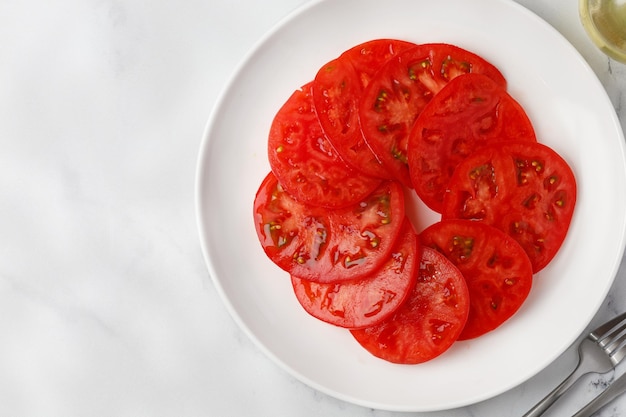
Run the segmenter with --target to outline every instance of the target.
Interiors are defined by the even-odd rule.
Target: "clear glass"
[[[594,43],[605,53],[609,56],[621,62],[626,63],[626,0],[579,0],[579,12],[581,20],[585,29]]]

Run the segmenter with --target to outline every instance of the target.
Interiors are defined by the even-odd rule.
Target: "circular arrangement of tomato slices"
[[[576,181],[570,166],[554,150],[539,142],[524,108],[509,94],[503,73],[484,58],[454,45],[438,43],[420,44],[394,39],[376,39],[356,45],[320,66],[314,79],[294,91],[275,115],[268,137],[268,158],[271,170],[260,185],[254,200],[254,223],[259,241],[268,258],[288,274],[296,299],[310,316],[350,331],[356,342],[376,357],[398,364],[418,364],[440,356],[457,342],[478,337],[503,325],[520,309],[531,289],[535,274],[553,259],[566,237],[576,203]],[[405,192],[414,192],[428,207],[441,214],[440,220],[418,233],[406,214]]]

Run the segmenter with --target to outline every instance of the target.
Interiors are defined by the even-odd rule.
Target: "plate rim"
[[[219,112],[227,98],[227,95],[245,67],[262,46],[294,18],[323,3],[328,3],[332,0],[311,0],[297,7],[279,20],[255,42],[237,65],[218,95],[204,128],[196,165],[195,194],[196,221],[200,237],[200,243],[203,257],[211,279],[221,299],[234,321],[262,352],[281,368],[305,384],[319,391],[341,400],[371,408],[394,411],[435,411],[451,409],[472,404],[495,396],[489,393],[483,397],[451,404],[441,408],[415,408],[381,406],[381,404],[356,399],[331,390],[290,367],[263,343],[243,320],[234,307],[224,289],[210,255],[210,248],[203,231],[208,227],[202,214],[204,205],[203,198],[204,183],[207,179],[203,172],[206,167],[205,158],[208,158],[212,142],[210,136]],[[617,129],[620,137],[619,146],[623,156],[625,152],[624,137],[619,120],[612,104],[598,77],[577,49],[559,32],[541,17],[517,2],[505,0],[482,0],[483,2],[502,3],[518,9],[517,12],[526,13],[531,18],[540,22],[565,44],[584,67],[604,93],[605,99],[613,110],[611,118]],[[626,217],[622,218],[620,244],[616,251],[622,255],[615,257],[611,270],[612,278],[608,280],[603,298],[595,302],[594,313],[582,327],[581,333],[593,318],[604,301],[617,275],[626,244]],[[546,366],[542,366],[523,380],[503,389],[494,395],[500,394],[522,383],[543,370]],[[566,345],[547,361],[546,365],[552,362],[571,345]]]

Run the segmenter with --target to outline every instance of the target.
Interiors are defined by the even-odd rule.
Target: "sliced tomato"
[[[254,201],[255,228],[264,251],[273,262],[292,275],[315,282],[338,282],[359,278],[371,273],[378,268],[388,259],[405,217],[404,196],[400,185],[391,181],[385,181],[369,195],[349,207],[331,210],[305,204],[294,199],[281,185],[274,174],[270,172],[260,186]]]
[[[410,133],[408,145],[408,163],[413,187],[420,198],[434,211],[441,212],[443,197],[449,180],[457,164],[474,151],[492,143],[507,141],[536,141],[535,133],[530,120],[521,105],[511,97],[501,85],[483,74],[469,73],[458,77],[451,81],[427,104],[417,119]]]
[[[307,204],[331,208],[344,207],[353,204],[366,196],[380,184],[380,179],[360,175],[341,158],[323,132],[313,106],[311,91],[311,82],[300,89],[296,90],[278,111],[271,125],[268,142],[268,153],[271,169],[287,192],[298,200]]]
[[[401,231],[388,259],[381,267],[365,277],[340,283],[317,283],[291,275],[291,280],[297,299],[308,313],[321,320],[337,326],[352,329],[372,326],[380,322],[393,313],[403,303],[415,284],[415,270],[419,254],[418,249],[417,236],[409,220],[405,219]]]
[[[444,220],[430,226],[420,233],[420,244],[436,249],[448,258],[462,273],[468,286],[470,297],[470,310],[468,320],[458,340],[472,339],[495,329],[517,312],[529,294],[532,284],[532,266],[522,247],[510,236],[495,228],[482,223],[465,220]]]
[[[535,272],[544,268],[554,257],[562,245],[570,225],[576,202],[576,181],[572,170],[564,159],[548,146],[538,143],[517,142],[490,146],[471,154],[466,160],[460,163],[452,177],[443,203],[442,218],[455,218],[477,220],[496,227],[510,235],[521,244],[530,258]]]
[[[354,46],[321,67],[314,79],[312,89],[315,108],[321,124],[329,140],[343,159],[353,167],[366,175],[388,179],[393,178],[386,170],[365,142],[360,126],[358,114],[358,105],[363,91],[378,68],[390,58],[402,50],[415,46],[415,44],[399,40],[389,39],[377,39]]]
[[[394,363],[407,364],[417,364],[433,359],[449,349],[458,338],[468,318],[470,302],[469,293],[464,278],[458,269],[441,254],[430,248],[424,246],[417,275],[417,281],[413,291],[404,304],[388,319],[375,326],[351,331],[356,340],[366,349],[375,356]]]
[[[363,94],[359,110],[360,121],[366,142],[388,170],[407,187],[412,187],[409,173],[407,151],[409,133],[416,119],[428,102],[452,79],[462,74],[470,73],[482,73],[490,77],[503,86],[507,86],[504,77],[496,67],[478,55],[453,45],[443,44],[422,44],[403,51],[386,62],[375,75]]]

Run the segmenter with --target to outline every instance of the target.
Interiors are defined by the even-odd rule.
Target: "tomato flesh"
[[[365,175],[387,179],[393,178],[383,166],[364,140],[358,116],[358,105],[364,89],[377,69],[390,58],[399,52],[415,45],[409,42],[391,39],[377,39],[354,46],[321,67],[313,82],[312,91],[316,112],[325,133],[341,157],[354,168]]]
[[[274,174],[270,172],[260,186],[254,201],[255,226],[259,240],[265,252],[274,263],[292,275],[315,282],[340,282],[365,276],[381,266],[388,258],[402,225],[405,214],[404,197],[401,187],[395,182],[385,181],[369,195],[353,205],[345,208],[331,210],[300,203],[284,190]]]
[[[317,283],[291,275],[291,280],[297,299],[307,312],[318,319],[337,326],[352,329],[372,326],[383,320],[395,311],[403,303],[415,284],[415,269],[417,264],[418,250],[417,236],[409,220],[405,219],[401,231],[388,259],[381,267],[365,277],[340,283]]]
[[[536,141],[534,129],[522,106],[509,95],[505,88],[485,75],[476,73],[470,73],[457,77],[451,81],[428,103],[417,119],[410,133],[408,145],[408,162],[412,185],[419,196],[432,210],[440,213],[446,188],[456,165],[474,151],[495,142],[512,141]]]
[[[576,199],[576,182],[574,174],[565,160],[549,147],[541,143],[514,142],[490,146],[474,153],[459,165],[450,180],[449,189],[444,199],[442,217],[446,219],[455,218],[477,220],[496,227],[512,236],[524,248],[532,263],[534,272],[540,271],[553,259],[565,239],[573,215]]]
[[[351,331],[354,338],[373,355],[394,363],[405,364],[418,364],[435,358],[450,348],[462,332],[468,317],[470,305],[469,293],[464,278],[458,269],[441,254],[430,248],[423,247],[415,287],[406,302],[388,319],[375,326]]]
[[[409,133],[415,121],[428,102],[452,79],[466,73],[482,73],[490,77],[503,86],[507,85],[505,79],[497,68],[479,56],[456,46],[445,44],[421,44],[403,51],[390,59],[376,73],[363,94],[359,110],[360,121],[366,142],[386,168],[395,178],[408,187],[412,187],[409,173],[407,153]]]
[[[360,175],[341,158],[323,132],[314,108],[311,90],[311,82],[293,93],[276,114],[270,129],[268,141],[268,152],[270,167],[284,188],[296,199],[307,204],[331,208],[345,207],[362,199],[380,184],[380,179]]]
[[[532,288],[533,274],[546,266],[560,249],[570,225],[576,199],[576,182],[571,168],[554,150],[538,143],[533,127],[523,108],[507,92],[505,78],[497,68],[482,57],[454,45],[436,43],[419,45],[394,39],[377,39],[354,46],[320,67],[314,79],[292,93],[275,115],[269,132],[267,148],[271,170],[261,184],[254,199],[253,212],[257,236],[268,258],[289,274],[295,297],[308,314],[325,322],[349,330],[357,342],[376,357],[398,364],[418,364],[440,356],[458,340],[472,339],[499,328],[519,310]],[[411,187],[428,207],[441,214],[441,220],[417,235],[405,211],[404,195]]]
[[[521,306],[530,292],[533,277],[532,266],[522,247],[510,236],[495,228],[482,223],[465,220],[446,220],[431,225],[420,233],[420,242],[423,246],[434,248],[448,258],[462,273],[468,286],[470,299],[470,311],[466,324],[458,340],[472,339],[496,329],[512,316]]]

